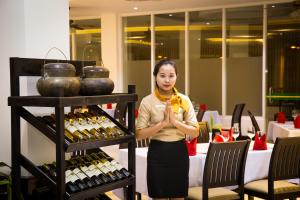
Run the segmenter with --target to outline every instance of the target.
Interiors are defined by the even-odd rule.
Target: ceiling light
[[[134,10],[138,10],[138,7],[134,6],[136,7],[133,7]]]
[[[274,8],[277,6],[273,5],[270,7]]]
[[[210,25],[210,22],[206,22],[206,25]]]
[[[174,15],[170,14],[168,15],[171,17]]]

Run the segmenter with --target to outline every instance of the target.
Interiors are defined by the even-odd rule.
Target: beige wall
[[[2,161],[9,163],[11,162],[11,144],[11,136],[10,109],[7,105],[7,97],[10,96],[10,84],[9,57],[25,57],[44,58],[46,53],[51,47],[55,46],[59,48],[69,57],[69,33],[68,24],[69,17],[68,0],[63,0],[2,0],[0,4],[0,23],[4,30],[1,35],[0,40],[1,45],[0,62],[2,77],[0,80],[2,85],[0,101],[0,108],[2,116],[1,121],[0,159]],[[54,144],[49,142],[48,139],[40,134],[34,134],[26,123],[22,123],[22,131],[21,135],[22,149],[23,154],[30,155],[30,160],[42,162],[54,159]],[[26,79],[22,78],[21,83],[22,95],[36,94],[35,83],[35,79]],[[62,58],[62,56],[55,51],[48,58]],[[34,113],[38,109],[33,109]]]

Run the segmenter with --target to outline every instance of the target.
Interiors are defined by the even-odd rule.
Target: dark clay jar
[[[38,80],[37,85],[37,89],[41,96],[74,96],[78,95],[80,88],[80,81],[78,77],[76,77],[76,70],[74,66],[72,64],[68,63],[48,63],[43,65],[42,72],[42,77]]]
[[[114,82],[110,79],[109,78],[109,71],[107,68],[100,66],[87,66],[82,68],[82,78],[80,82],[80,94],[83,95],[100,95],[111,94],[114,88]]]

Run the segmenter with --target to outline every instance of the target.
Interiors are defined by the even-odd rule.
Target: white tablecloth
[[[267,137],[269,141],[271,141],[275,142],[276,138],[279,137],[300,137],[300,129],[296,129],[292,121],[288,121],[285,123],[279,123],[275,121],[270,121],[268,125],[268,132]]]
[[[249,151],[246,162],[245,175],[245,183],[255,180],[261,179],[267,177],[268,173],[268,168],[270,160],[273,144],[268,144],[268,150],[258,151],[253,151],[253,144],[250,144]],[[201,144],[197,144],[197,154],[194,156],[190,156],[189,184],[189,186],[197,186],[202,185],[203,173],[206,156],[209,144],[207,143],[203,143]],[[147,187],[146,175],[147,167],[147,154],[148,148],[136,148],[136,191],[144,195],[148,196]],[[121,149],[119,156],[119,161],[124,167],[128,166],[127,149]],[[122,191],[119,189],[113,192],[122,199]]]

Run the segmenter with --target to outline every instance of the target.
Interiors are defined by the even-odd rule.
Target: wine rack
[[[10,61],[11,96],[8,99],[8,105],[11,106],[11,116],[12,160],[12,199],[16,200],[20,200],[21,188],[21,167],[23,167],[36,177],[44,181],[57,194],[56,199],[83,199],[95,196],[102,193],[121,187],[126,188],[126,198],[130,200],[134,199],[135,191],[135,118],[134,114],[135,104],[137,100],[137,96],[135,92],[135,86],[131,85],[128,86],[128,93],[114,93],[110,95],[92,96],[56,97],[28,96],[20,96],[20,76],[41,76],[41,68],[45,62],[58,62],[57,60],[43,59],[22,58],[12,57]],[[128,171],[132,174],[128,178],[71,194],[65,191],[65,171],[66,167],[65,158],[65,153],[74,151],[91,149],[122,143],[128,143]],[[122,130],[127,134],[121,137],[108,139],[70,143],[65,139],[64,130],[64,111],[65,107],[76,107],[85,105],[108,118]],[[57,178],[55,181],[45,173],[25,156],[21,154],[20,125],[20,121],[21,117],[37,129],[52,141],[56,146],[56,170]],[[110,103],[121,103],[128,103],[128,127],[125,127],[96,105]],[[40,120],[24,107],[55,107],[55,112],[56,130],[51,129],[48,125]],[[75,66],[77,75],[80,76],[81,69],[85,64],[92,65],[96,62],[68,61]]]

